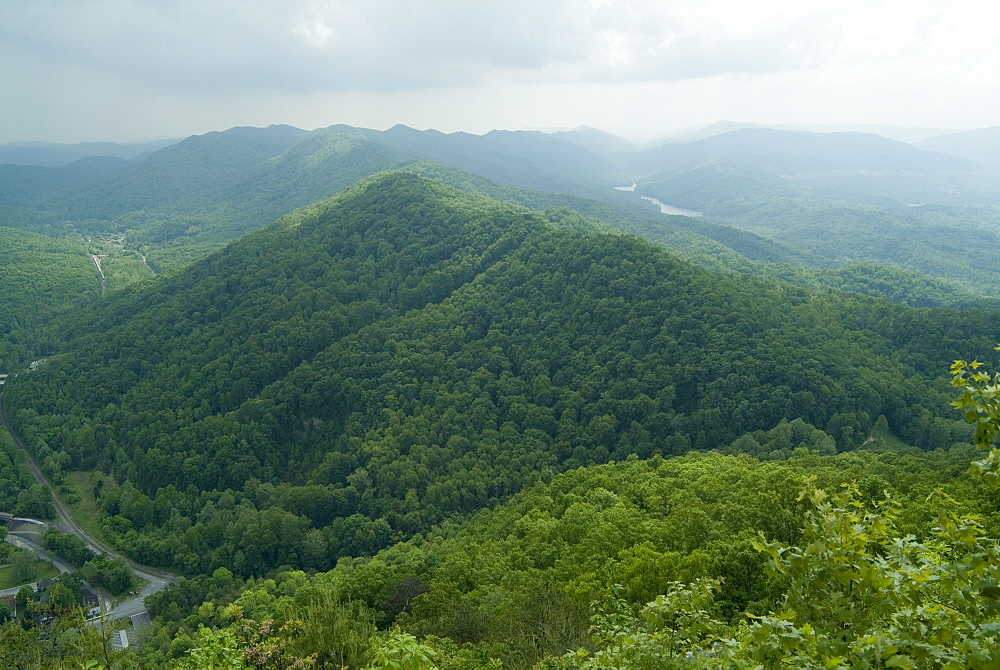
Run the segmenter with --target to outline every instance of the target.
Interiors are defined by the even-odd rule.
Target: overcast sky
[[[595,126],[632,138],[650,138],[724,119],[771,124],[884,124],[921,127],[966,128],[1000,125],[1000,4],[991,1],[875,0],[153,0],[0,0],[0,141],[128,141],[190,135],[234,126],[285,123],[308,129],[340,123],[381,129],[400,123],[420,128],[481,133],[496,128]]]

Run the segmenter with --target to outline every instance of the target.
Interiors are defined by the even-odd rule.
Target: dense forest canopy
[[[101,158],[54,166],[0,166],[0,289],[0,372],[13,372],[1,390],[14,427],[57,490],[93,512],[92,528],[132,559],[183,575],[146,602],[154,621],[141,647],[113,656],[101,634],[61,618],[54,626],[0,625],[0,659],[15,667],[101,662],[107,667],[415,667],[466,668],[847,667],[996,667],[995,579],[1000,578],[996,480],[1000,451],[976,460],[996,435],[995,378],[953,361],[989,357],[999,338],[996,212],[979,163],[864,135],[836,138],[745,132],[644,150],[596,133],[445,134],[400,127],[381,132],[338,125],[312,132],[276,125],[192,137],[135,159]],[[47,489],[34,483],[25,457],[6,436],[0,442],[0,506],[24,516],[53,517]],[[80,564],[79,576],[117,594],[134,587],[128,563],[96,555],[75,536],[46,533],[48,547]],[[638,198],[641,193],[706,212],[704,217],[664,216]],[[940,194],[958,182],[970,187],[967,201],[946,195],[935,204],[907,202],[913,193]]]
[[[375,176],[336,199],[311,206],[148,288],[118,293],[83,317],[63,319],[57,328],[71,336],[64,352],[10,385],[5,394],[16,424],[49,474],[98,468],[115,476],[99,498],[114,537],[142,560],[197,573],[223,566],[247,577],[284,563],[316,569],[330,568],[340,556],[370,553],[451,517],[494,505],[549,473],[583,465],[722,447],[744,434],[798,418],[825,431],[824,453],[858,448],[882,416],[888,429],[912,445],[934,450],[967,438],[968,428],[947,413],[948,387],[941,372],[965,352],[987,352],[995,339],[996,315],[972,311],[914,310],[879,300],[808,291],[765,280],[731,281],[679,261],[654,245],[557,210],[537,212],[473,196],[405,172]],[[780,459],[800,442],[770,449]]]
[[[100,296],[100,279],[85,246],[68,240],[57,239],[25,231],[0,226],[0,302],[0,373],[10,373],[20,369],[30,360],[31,352],[38,344],[29,332],[34,328],[43,324],[56,313],[91,302]]]

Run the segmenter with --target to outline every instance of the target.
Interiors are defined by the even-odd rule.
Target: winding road
[[[4,396],[0,389],[0,419],[11,436],[16,446],[25,453],[31,472],[38,483],[48,488],[56,511],[57,520],[53,524],[64,532],[75,534],[79,537],[96,553],[109,555],[113,558],[121,558],[138,577],[147,582],[138,596],[118,604],[108,615],[112,619],[131,616],[145,610],[143,602],[144,598],[164,588],[177,577],[158,569],[136,563],[102,542],[91,536],[77,525],[59,499],[53,487],[39,468],[9,421]]]

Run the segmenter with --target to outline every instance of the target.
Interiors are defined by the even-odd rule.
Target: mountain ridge
[[[14,420],[44,467],[114,471],[117,481],[101,504],[108,515],[125,519],[112,537],[144,562],[210,571],[219,565],[249,575],[281,563],[325,570],[341,556],[368,554],[453,516],[491,506],[552,472],[629,457],[678,454],[728,443],[747,430],[766,430],[795,417],[822,427],[843,450],[856,445],[882,413],[893,430],[927,449],[953,439],[954,422],[938,413],[945,393],[935,379],[959,348],[990,351],[989,315],[974,312],[918,311],[876,300],[810,291],[748,277],[727,278],[693,267],[650,242],[553,211],[541,212],[470,195],[406,172],[370,177],[340,197],[307,207],[176,274],[115,294],[84,317],[52,324],[72,341],[39,369],[15,379],[4,392]],[[216,529],[215,506],[232,497],[253,501],[261,483],[283,487],[279,507],[248,501],[243,524],[282,522],[289,530],[267,544],[252,534],[234,543]],[[190,533],[169,522],[172,508],[186,518]]]

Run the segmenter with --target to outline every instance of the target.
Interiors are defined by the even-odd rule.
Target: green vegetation
[[[0,568],[0,589],[6,589],[48,578],[58,577],[59,571],[47,561],[39,560],[30,552],[22,550],[14,550],[5,560],[6,567]]]
[[[125,289],[82,318],[59,323],[75,339],[66,352],[7,386],[8,404],[38,461],[54,476],[66,469],[97,468],[117,474],[98,493],[105,535],[142,562],[176,567],[192,575],[225,567],[244,577],[285,565],[328,570],[342,556],[365,555],[430,529],[435,523],[490,507],[556,472],[606,461],[724,447],[748,431],[739,452],[784,459],[798,443],[825,453],[862,446],[883,414],[889,431],[922,449],[944,448],[968,438],[968,426],[944,414],[948,390],[939,373],[965,350],[989,351],[989,314],[918,311],[871,299],[812,293],[764,280],[729,281],[678,261],[655,246],[556,209],[541,213],[470,196],[403,172],[375,177],[341,198],[310,207],[145,290]],[[821,429],[820,439],[801,427],[803,421]]]
[[[727,217],[726,222],[773,239],[780,239],[784,244],[828,258],[838,263],[865,261],[912,270],[956,284],[970,291],[994,297],[1000,296],[1000,280],[995,269],[1000,266],[1000,244],[995,232],[1000,212],[992,207],[956,207],[932,206],[889,209],[835,202],[799,200],[770,200],[748,208],[736,217]]]
[[[639,192],[676,205],[702,210],[712,221],[778,242],[787,250],[797,251],[796,266],[843,269],[819,273],[819,280],[825,284],[868,293],[873,280],[863,275],[877,274],[876,295],[918,306],[954,303],[956,290],[973,295],[1000,296],[1000,279],[995,268],[1000,266],[1000,241],[995,232],[1000,211],[995,201],[979,202],[976,195],[965,196],[973,201],[953,203],[941,183],[932,187],[922,183],[893,198],[869,195],[843,183],[834,187],[823,178],[789,179],[755,167],[719,164],[680,169],[666,178],[640,183]],[[917,296],[907,298],[893,293],[917,291]],[[926,204],[926,198],[936,196],[941,204]],[[780,261],[773,254],[756,260]],[[902,275],[892,270],[909,271]]]
[[[20,372],[3,387],[7,406],[30,451],[89,529],[142,563],[174,567],[186,575],[146,601],[155,623],[140,647],[116,654],[101,633],[76,624],[79,578],[121,595],[136,585],[125,562],[94,555],[78,537],[47,531],[46,547],[80,567],[44,603],[25,603],[17,624],[0,625],[0,662],[16,667],[334,667],[341,668],[996,667],[999,495],[1000,451],[990,450],[998,431],[997,377],[956,359],[989,355],[996,342],[996,315],[979,295],[993,293],[989,206],[903,208],[828,175],[783,177],[745,160],[648,165],[647,185],[677,204],[699,203],[715,220],[665,217],[611,186],[622,176],[610,162],[588,164],[581,147],[529,132],[450,137],[398,128],[382,133],[337,127],[311,133],[280,127],[226,131],[178,143],[133,166],[34,168],[0,186],[0,204],[12,222],[65,236],[52,244],[87,267],[91,294],[62,303],[64,280],[36,273],[31,292],[50,280],[52,291],[11,301],[7,345]],[[30,516],[51,516],[51,503],[5,435],[0,436],[0,508]],[[409,169],[370,176],[333,199],[315,202],[219,250],[220,244],[296,206],[339,191],[373,171],[404,163]],[[38,261],[39,239],[9,228],[27,258]],[[104,254],[108,293],[101,299],[90,252]],[[965,419],[950,410],[949,364]],[[865,160],[898,160],[899,146]],[[45,364],[25,372],[23,362],[47,353]]]
[[[871,632],[903,603],[929,601],[927,590],[976,556],[971,544],[1000,529],[994,498],[965,475],[971,447],[914,455],[856,453],[823,456],[802,447],[789,460],[762,462],[749,457],[706,454],[580,468],[535,485],[495,510],[382,551],[374,558],[343,559],[335,570],[310,577],[298,571],[281,571],[272,579],[239,580],[226,570],[179,582],[149,601],[156,624],[150,636],[150,663],[163,664],[169,656],[182,660],[190,647],[220,648],[201,626],[237,633],[250,622],[271,621],[272,636],[289,656],[316,657],[320,667],[339,664],[364,668],[394,636],[372,638],[374,625],[414,634],[440,667],[469,668],[526,667],[659,667],[672,655],[694,667],[719,667],[719,653],[739,668],[786,656],[788,667],[822,667],[823,661],[841,654],[843,667],[856,667],[863,655],[842,655],[836,635],[808,635],[807,621],[817,631],[850,622],[861,633]],[[875,590],[857,585],[847,602],[839,595],[841,579],[831,568],[868,564],[871,569],[860,577]],[[963,527],[961,514],[980,514],[955,559],[943,560]],[[873,558],[908,534],[915,536],[884,564]],[[852,481],[846,495],[800,494],[817,486],[833,491]],[[941,635],[976,637],[975,629],[940,626]],[[890,644],[883,640],[859,648],[885,655]],[[808,558],[790,564],[796,543]],[[988,607],[976,615],[984,623],[995,616]],[[952,497],[943,500],[932,492],[946,486]],[[897,595],[886,587],[891,582],[910,590]],[[854,532],[859,523],[870,529],[867,536]],[[796,619],[775,619],[786,608]],[[955,643],[945,657],[962,653]],[[901,655],[916,652],[898,645]],[[917,625],[899,618],[899,626]]]
[[[0,295],[4,296],[0,304],[0,373],[16,372],[31,359],[31,351],[38,344],[34,340],[32,330],[55,314],[94,300],[100,293],[100,280],[85,248],[66,240],[59,240],[11,228],[0,226]]]
[[[95,586],[103,588],[115,595],[120,595],[131,590],[136,582],[136,578],[121,558],[113,559],[105,555],[97,555],[76,535],[64,534],[53,528],[47,528],[43,537],[46,548],[78,568],[75,574]]]
[[[63,505],[69,512],[75,523],[88,534],[102,541],[107,542],[100,520],[100,508],[97,501],[97,494],[107,483],[107,476],[99,472],[81,471],[64,472],[61,482],[58,487],[59,498]]]
[[[153,274],[140,255],[134,253],[120,253],[109,255],[102,260],[101,267],[106,277],[107,291],[119,290],[124,287],[147,278]]]
[[[17,450],[7,430],[0,430],[0,511],[12,512],[15,516],[49,520],[54,514],[54,510],[48,490],[35,482],[24,454]]]
[[[666,243],[693,261],[719,271],[795,275],[794,283],[856,290],[919,306],[972,304],[964,294],[999,296],[997,278],[988,260],[995,256],[996,195],[969,162],[871,136],[843,135],[835,142],[827,135],[757,131],[764,140],[745,141],[756,133],[737,132],[686,145],[670,145],[632,153],[592,151],[573,134],[493,132],[483,136],[417,131],[400,126],[384,132],[338,126],[307,132],[283,126],[239,128],[185,139],[133,164],[80,163],[62,167],[0,166],[0,208],[9,223],[53,235],[78,234],[91,241],[120,237],[127,248],[146,255],[151,269],[162,273],[202,257],[228,241],[266,225],[289,210],[339,193],[358,180],[386,169],[405,167],[463,189],[537,208],[568,206],[628,231]],[[885,282],[811,275],[813,269],[833,269],[857,263],[878,263],[914,273]],[[640,182],[639,193],[707,212],[707,218],[665,217],[634,194],[611,189],[634,178]],[[912,207],[929,199],[943,204]],[[886,174],[870,174],[873,164]]]

